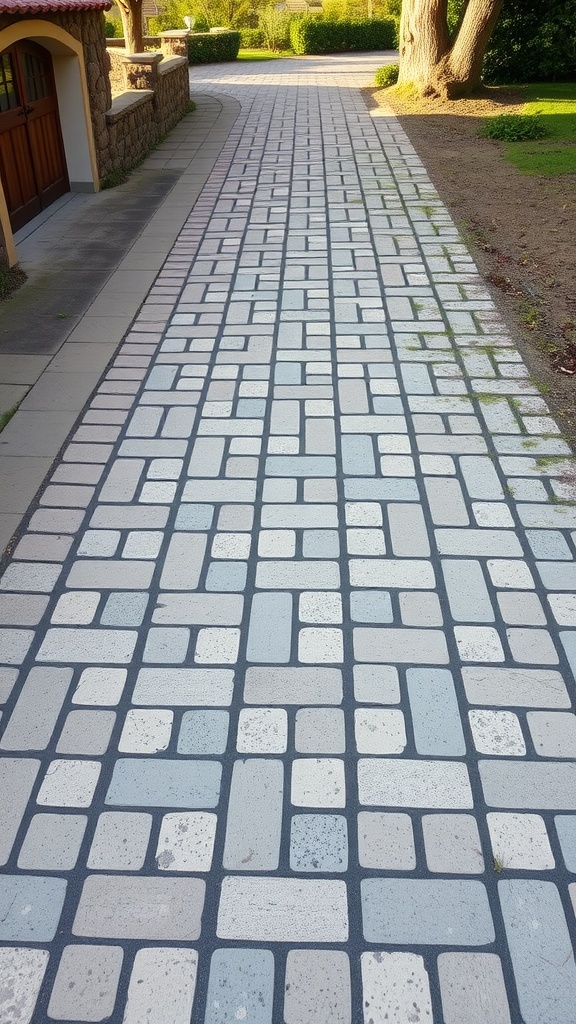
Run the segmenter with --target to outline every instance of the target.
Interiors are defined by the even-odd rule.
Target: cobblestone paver
[[[576,721],[572,709],[576,660],[576,494],[571,453],[536,389],[424,168],[393,118],[369,113],[358,87],[369,83],[378,55],[195,70],[193,88],[237,97],[243,108],[208,184],[130,331],[74,432],[0,581],[0,693],[4,706],[0,744],[0,1020],[5,1024],[111,1020],[117,1024],[536,1024],[576,1022]]]

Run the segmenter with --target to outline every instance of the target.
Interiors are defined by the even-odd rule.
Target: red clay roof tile
[[[0,0],[0,14],[26,14],[53,13],[71,11],[79,11],[108,10],[112,5],[111,0]]]

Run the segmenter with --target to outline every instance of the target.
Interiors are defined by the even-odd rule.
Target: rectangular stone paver
[[[494,668],[486,666],[478,667],[463,667],[462,673],[466,694],[470,704],[549,708],[570,708],[570,698],[564,681],[558,671],[547,669]]]
[[[103,630],[72,628],[57,628],[48,630],[37,657],[40,662],[62,662],[85,663],[93,661],[106,663],[125,664],[131,661],[137,639],[137,633],[126,630]]]
[[[275,592],[270,593],[256,593],[252,600],[247,645],[247,657],[250,662],[285,663],[290,660],[292,616],[292,595]],[[274,629],[270,627],[274,622]]]
[[[128,877],[120,875],[93,875],[88,877],[82,889],[72,930],[75,936],[130,939],[175,940],[193,940],[199,938],[206,883],[198,878],[177,878]]]
[[[70,945],[63,950],[48,1009],[49,1018],[60,1020],[98,1021],[110,1016],[114,1008],[118,983],[124,955],[120,946]]]
[[[0,864],[5,865],[9,858],[15,838],[23,818],[37,776],[40,768],[40,761],[29,758],[5,758],[0,759],[0,787],[3,797],[0,803]]]
[[[444,808],[471,808],[473,804],[467,769],[462,763],[446,761],[362,758],[358,761],[358,781],[360,802],[365,805],[403,807]]]
[[[252,667],[247,670],[245,680],[244,699],[247,704],[340,704],[342,700],[342,673],[338,668],[315,667],[311,668],[291,668],[281,669],[274,667],[264,669]]]
[[[46,749],[51,738],[67,692],[72,679],[72,670],[68,668],[32,668],[22,688],[8,724],[0,742],[0,749],[16,751]]]
[[[66,893],[67,882],[61,878],[26,875],[5,874],[0,880],[0,940],[7,942],[48,942],[55,937]]]
[[[457,756],[465,753],[465,743],[452,674],[446,670],[430,669],[407,669],[407,678],[408,692],[415,736],[416,748],[419,754]]]
[[[286,1024],[315,1024],[320,1020],[329,1020],[334,1024],[351,1024],[351,1001],[349,960],[345,952],[337,950],[290,950],[287,957],[285,986],[284,1017]]]
[[[0,1012],[2,1019],[13,1024],[22,1024],[31,1020],[49,960],[49,951],[44,949],[5,946],[0,949]]]
[[[160,693],[162,703],[170,705],[198,706],[228,706],[232,699],[234,673],[227,669],[200,669],[186,668],[154,669],[144,668],[139,673],[133,696],[134,703],[142,705],[158,705]]]
[[[247,877],[229,876],[224,880],[219,905],[217,933],[220,938],[272,942],[345,942],[348,936],[348,912],[346,902],[346,887],[344,882],[328,880]]]
[[[424,1022],[432,1020],[432,1012],[429,981],[422,957],[414,953],[398,952],[363,953],[361,959],[363,1005],[365,1012],[363,1019],[380,1023],[401,1024],[412,1017]]]
[[[366,879],[362,884],[362,902],[365,939],[370,942],[469,946],[484,945],[494,940],[494,930],[485,887],[478,881],[448,879],[444,880],[408,879]]]
[[[519,763],[501,760],[480,762],[480,773],[485,799],[488,804],[495,807],[551,809],[558,810],[576,810],[576,764],[565,762]]]
[[[78,857],[88,818],[82,815],[64,814],[39,814],[32,819],[18,857],[18,866],[25,869],[60,870],[70,870],[75,867]]]
[[[206,1024],[225,1024],[226,1021],[248,1019],[257,1024],[272,1024],[273,989],[274,983],[274,959],[271,951],[262,949],[238,950],[229,948],[216,950],[211,958],[206,1011]]]
[[[153,817],[149,814],[117,811],[119,812],[105,812],[99,815],[86,864],[91,869],[128,871],[137,870],[143,866],[146,855]]]
[[[139,759],[124,759],[117,760],[106,798],[108,805],[179,807],[216,807],[219,798],[221,765],[213,761],[200,761],[192,762],[145,758]]]
[[[402,664],[427,664],[448,664],[449,658],[444,634],[436,630],[424,630],[409,628],[372,628],[358,628],[354,630],[354,652],[358,661],[392,662]]]
[[[109,289],[124,292],[145,263],[149,291],[41,492],[0,574],[0,1019],[8,1024],[113,1020],[115,1024],[280,1024],[575,1024],[576,728],[572,705],[576,667],[576,543],[572,456],[431,181],[400,125],[384,107],[369,112],[361,92],[387,55],[342,54],[257,65],[242,62],[189,69],[196,110],[180,122],[150,158],[151,174],[170,174],[172,190],[143,232]],[[104,316],[89,334],[111,344]]]
[[[151,1024],[186,1024],[190,1019],[196,984],[198,956],[195,950],[184,947],[152,947],[139,949],[136,954],[131,974],[123,1024],[138,1024],[145,1019]]]
[[[223,862],[225,869],[233,871],[254,871],[273,870],[278,868],[282,827],[283,773],[283,762],[268,759],[250,758],[244,761],[237,760],[234,765],[230,789]]]
[[[569,1020],[576,1000],[576,968],[573,957],[561,954],[570,948],[571,939],[557,888],[553,883],[534,879],[513,879],[499,882],[499,893],[505,927],[517,985],[521,1014],[528,1024],[537,1024],[541,1019],[556,1024]],[[534,927],[533,921],[538,921],[538,928]]]
[[[446,952],[438,956],[438,971],[440,983],[443,1013],[446,1024],[459,1024],[464,1019],[470,1024],[486,1024],[486,1019],[496,1024],[511,1024],[509,1009],[501,962],[498,956],[490,953]]]

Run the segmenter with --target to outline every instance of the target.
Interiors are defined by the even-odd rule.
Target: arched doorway
[[[61,128],[51,52],[32,40],[20,40],[0,54],[0,173],[12,229],[17,230],[70,189]]]

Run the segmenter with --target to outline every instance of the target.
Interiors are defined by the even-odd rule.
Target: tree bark
[[[128,53],[144,53],[142,6],[142,0],[117,0],[123,25],[125,46]]]
[[[468,0],[454,39],[450,39],[447,23],[447,0],[403,0],[400,28],[400,63],[399,84],[412,84],[422,96],[439,96],[445,98],[455,98],[467,95],[480,86],[482,65],[485,49],[499,16],[504,0]]]

